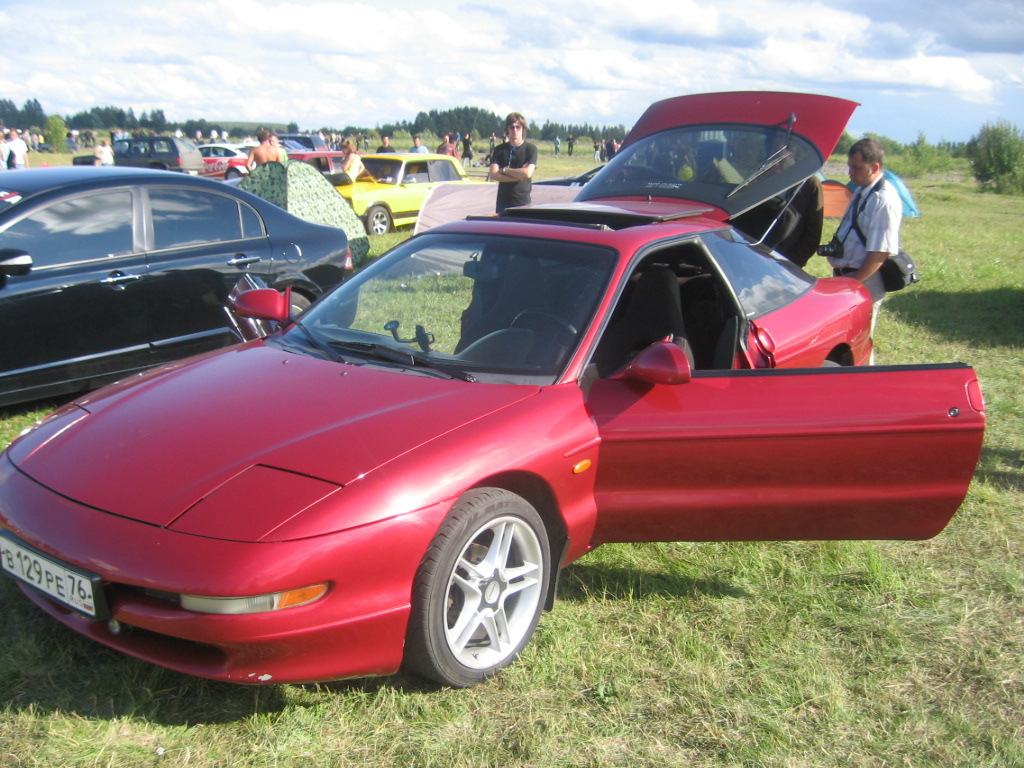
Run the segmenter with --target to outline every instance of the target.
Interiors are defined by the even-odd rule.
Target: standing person
[[[279,136],[275,133],[271,133],[269,137],[269,144],[278,151],[279,157],[277,161],[284,165],[287,164],[289,159],[285,148],[281,146]]]
[[[461,160],[464,168],[468,168],[472,166],[474,155],[472,134],[468,132],[462,137],[462,143],[463,147],[462,151]]]
[[[437,154],[443,154],[458,158],[458,154],[454,144],[452,143],[450,134],[444,134],[440,143],[437,149]]]
[[[347,183],[355,183],[364,170],[364,165],[358,153],[356,144],[351,139],[343,141],[342,150],[346,155],[342,163],[342,171],[348,175],[349,180]],[[344,177],[339,182],[345,185]]]
[[[496,212],[501,213],[509,207],[531,204],[532,178],[536,167],[538,154],[536,146],[526,141],[527,126],[526,119],[519,113],[514,112],[505,117],[505,142],[497,146],[492,153],[489,174],[489,179],[498,182]]]
[[[390,136],[385,135],[381,137],[381,146],[378,147],[376,151],[378,153],[394,153],[396,152],[395,148],[390,144],[391,140]]]
[[[408,150],[412,153],[420,153],[425,154],[429,153],[429,149],[424,145],[422,143],[422,139],[420,135],[413,135],[413,146]]]
[[[573,155],[574,147],[576,139],[571,133],[567,138],[567,152],[570,157]]]
[[[7,165],[8,169],[19,169],[29,167],[28,158],[28,147],[26,143],[19,135],[17,131],[12,129],[9,133],[7,143],[9,153]]]
[[[561,152],[561,141],[560,137],[556,135],[554,142],[554,151],[555,157],[559,157]]]
[[[98,166],[110,166],[114,165],[114,157],[113,152],[107,139],[102,139],[96,147],[94,151],[94,164]]]
[[[6,134],[0,131],[0,172],[7,170],[8,162],[10,154],[10,150],[7,144],[6,138]]]
[[[270,162],[280,162],[282,149],[278,146],[272,145],[270,140],[271,136],[270,132],[266,129],[260,128],[257,133],[257,138],[259,145],[251,149],[246,163],[246,167],[250,172],[258,165]]]
[[[832,242],[821,249],[833,268],[834,275],[850,277],[864,284],[871,294],[873,301],[871,332],[873,336],[880,308],[885,296],[884,284],[879,270],[888,257],[899,252],[899,233],[902,216],[902,201],[897,190],[891,185],[887,185],[883,175],[884,151],[880,143],[872,139],[860,139],[848,151],[848,169],[851,182],[857,186]],[[870,364],[875,363],[873,350]]]

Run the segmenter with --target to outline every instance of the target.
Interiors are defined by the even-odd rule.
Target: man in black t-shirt
[[[508,115],[505,121],[505,132],[506,141],[494,148],[491,158],[489,179],[498,182],[496,213],[502,213],[506,208],[531,204],[532,177],[536,167],[538,154],[536,146],[526,141],[526,119],[519,113],[514,113]]]

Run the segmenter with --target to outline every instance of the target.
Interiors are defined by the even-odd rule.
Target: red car
[[[834,365],[861,361],[867,353],[868,298],[858,284],[842,278],[817,280],[733,231],[723,220],[815,172],[836,142],[853,107],[849,102],[803,95],[747,93],[691,97],[656,104],[629,136],[624,149],[586,188],[586,202],[448,224],[408,240],[293,319],[285,296],[259,288],[236,296],[236,313],[281,327],[263,338],[154,371],[77,399],[20,436],[0,458],[0,563],[39,607],[71,628],[115,649],[182,672],[238,683],[299,682],[394,673],[402,666],[446,685],[473,686],[515,659],[554,600],[557,572],[605,542],[885,538],[918,540],[941,532],[964,498],[979,455],[986,417],[976,374],[964,364],[877,368]],[[596,199],[594,187],[621,195]]]

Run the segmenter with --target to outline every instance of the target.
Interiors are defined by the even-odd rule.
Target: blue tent
[[[883,169],[883,176],[888,184],[892,185],[898,192],[903,204],[903,209],[902,214],[904,218],[917,218],[921,216],[920,212],[912,195],[906,185],[900,177],[891,170]],[[850,190],[856,190],[856,186],[851,182],[846,185]]]

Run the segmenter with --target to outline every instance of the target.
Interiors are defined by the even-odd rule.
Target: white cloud
[[[45,109],[67,115],[99,106],[116,106],[140,112],[161,109],[169,119],[294,121],[305,128],[363,126],[413,119],[417,111],[471,105],[502,113],[515,108],[537,121],[631,124],[651,101],[688,92],[763,88],[825,92],[863,102],[858,118],[884,134],[890,124],[905,132],[907,115],[893,115],[892,92],[904,96],[898,108],[913,114],[942,116],[950,125],[928,133],[965,138],[995,110],[1014,122],[1023,123],[1024,52],[1013,36],[1024,27],[1024,15],[1006,0],[976,0],[969,14],[950,0],[940,0],[935,11],[871,0],[854,5],[838,0],[683,0],[629,4],[616,0],[600,0],[582,5],[571,0],[522,0],[514,7],[423,0],[393,0],[387,4],[252,0],[153,0],[135,5],[105,0],[73,5],[63,0],[35,0],[31,18],[17,20],[18,34],[5,38],[5,87],[0,95],[18,104],[37,97]],[[983,17],[987,9],[1003,28],[964,20]],[[0,10],[0,24],[13,29],[11,12]],[[983,52],[986,34],[996,52]]]

